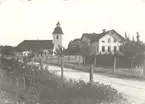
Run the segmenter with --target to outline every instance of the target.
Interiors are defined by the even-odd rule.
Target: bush
[[[144,66],[135,66],[137,67],[133,68],[133,71],[132,69],[134,76],[141,78],[145,77],[144,76]]]
[[[113,65],[113,55],[109,54],[100,54],[96,56],[96,65],[99,66],[100,65],[106,67],[112,67]],[[89,59],[90,59],[88,55],[86,58],[86,61],[87,65],[90,61]]]
[[[1,67],[7,71],[7,72],[11,72],[16,68],[17,68],[19,64],[15,58],[12,58],[2,57],[1,62]]]
[[[48,86],[47,88],[47,92],[45,89],[41,95],[40,101],[41,103],[39,104],[47,104],[47,102],[52,101],[57,103],[54,104],[59,104],[58,102],[63,101],[70,102],[65,104],[72,104],[77,100],[84,101],[82,100],[90,101],[88,100],[98,103],[105,103],[110,104],[112,103],[117,104],[122,101],[124,101],[124,103],[122,102],[121,104],[125,104],[126,99],[124,99],[120,93],[116,90],[107,85],[96,83],[93,84],[95,85],[91,85],[88,83],[86,83],[82,81],[77,82],[75,80],[74,82],[70,82],[64,83],[65,85],[60,88],[56,89],[52,89],[50,90]],[[79,104],[83,104],[85,103],[81,103]],[[51,102],[50,104],[52,104]],[[44,101],[46,102],[43,102]]]

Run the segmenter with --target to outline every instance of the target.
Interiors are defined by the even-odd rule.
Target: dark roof
[[[52,50],[54,45],[53,44],[52,40],[25,40],[22,42],[16,47],[17,51],[26,51],[31,50],[35,52],[38,52],[43,49],[51,49]]]
[[[81,39],[85,36],[91,40],[91,42],[97,41],[104,36],[110,32],[115,32],[118,36],[124,40],[125,40],[124,37],[123,37],[113,29],[99,34],[93,33],[84,33],[81,38]]]
[[[63,34],[63,32],[60,26],[57,26],[54,30],[52,34]]]
[[[63,34],[62,28],[60,26],[59,20],[58,23],[57,23],[55,28],[52,34]]]
[[[57,26],[54,30],[52,34],[63,34],[62,28],[59,26]]]

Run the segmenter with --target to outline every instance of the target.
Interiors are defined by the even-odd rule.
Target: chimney
[[[140,37],[139,32],[136,32],[137,36],[136,35],[137,41],[140,41]]]
[[[103,29],[102,31],[103,33],[106,32],[106,29]]]

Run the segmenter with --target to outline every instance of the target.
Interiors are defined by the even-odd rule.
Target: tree
[[[93,83],[93,74],[95,66],[95,53],[92,52],[92,44],[86,41],[81,41],[79,46],[80,48],[80,53],[82,56],[84,61],[83,61],[85,65],[86,56],[90,57],[89,58],[90,63],[89,61],[90,66],[90,74],[89,78],[91,86]]]
[[[1,50],[2,57],[3,56],[13,56],[15,52],[15,51],[14,47],[10,46],[3,46]]]
[[[67,51],[69,55],[78,55],[80,53],[80,49],[79,45],[81,41],[82,40],[77,38],[69,42],[68,46]]]
[[[63,57],[65,53],[65,51],[64,47],[60,46],[58,46],[58,47],[55,51],[55,55],[57,55],[59,60],[59,57],[61,62],[60,64],[61,66],[61,77],[63,80]]]
[[[91,53],[91,46],[88,42],[84,41],[81,41],[79,45],[80,50],[80,54],[83,58],[83,61],[85,65],[86,56],[90,55],[88,54]]]
[[[136,54],[140,53],[145,51],[145,44],[144,43],[140,41],[139,36],[140,38],[138,31],[137,33],[136,40],[138,41],[130,40],[127,36],[126,39],[127,41],[122,45],[123,49],[124,56],[130,60],[130,65],[132,69],[133,64],[132,66],[134,60],[136,56]]]
[[[90,84],[93,84],[93,76],[95,65],[94,67],[95,63],[94,65],[95,61],[94,63],[95,59],[95,54],[91,53],[89,55],[89,59],[90,69],[90,73],[88,74],[90,74],[89,78],[90,82]]]
[[[115,74],[117,63],[117,59],[118,61],[119,57],[123,57],[125,55],[121,52],[115,52],[113,56],[113,74]],[[111,53],[110,52],[110,54],[111,54]]]

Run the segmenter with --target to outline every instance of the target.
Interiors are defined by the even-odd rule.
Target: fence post
[[[90,84],[94,83],[93,82],[93,64],[90,64]]]
[[[83,59],[84,59],[83,62],[84,60],[83,64],[86,64],[86,57],[85,55]]]
[[[94,57],[94,69],[95,71],[96,63],[96,54]]]
[[[61,79],[63,79],[63,60],[61,56]]]
[[[115,74],[116,66],[116,56],[114,59],[114,65],[113,70],[113,74]]]
[[[94,64],[94,56],[92,54],[88,57],[90,57],[90,84],[93,84],[93,72],[95,67]]]
[[[143,68],[143,78],[145,74],[145,61],[144,59]]]

